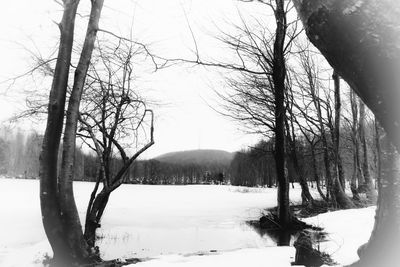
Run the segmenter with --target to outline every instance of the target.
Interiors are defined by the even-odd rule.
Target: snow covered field
[[[123,185],[111,196],[109,204],[103,217],[102,228],[98,232],[102,238],[98,242],[104,259],[118,258],[147,257],[152,259],[135,265],[140,267],[169,266],[242,266],[246,264],[250,266],[289,266],[294,257],[295,250],[290,247],[274,247],[274,242],[268,237],[261,237],[246,224],[246,220],[258,218],[264,209],[276,205],[276,189],[248,189],[242,187],[207,185],[173,186]],[[51,249],[46,240],[41,221],[39,198],[39,182],[34,180],[22,180],[0,179],[0,212],[1,216],[0,239],[0,266],[39,266],[45,254],[51,255]],[[321,244],[321,249],[331,254],[334,260],[342,264],[347,264],[357,259],[356,251],[357,247],[367,241],[373,224],[374,208],[342,211],[324,214],[306,220],[324,228],[328,232],[330,241]],[[93,183],[75,182],[75,196],[82,219]],[[297,186],[291,193],[291,201],[296,202],[300,200],[300,190]]]

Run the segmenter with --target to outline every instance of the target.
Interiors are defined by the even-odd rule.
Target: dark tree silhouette
[[[71,265],[88,261],[91,254],[85,241],[74,198],[72,185],[73,177],[73,163],[75,152],[75,139],[80,99],[98,28],[98,24],[104,0],[97,0],[91,1],[91,11],[84,43],[78,65],[75,72],[74,83],[69,101],[64,136],[64,144],[60,175],[58,179],[58,155],[61,138],[63,131],[65,107],[74,35],[75,21],[79,0],[63,0],[63,16],[59,25],[60,33],[60,41],[57,59],[49,98],[47,123],[45,131],[40,159],[40,197],[43,222],[45,231],[54,253],[53,261],[57,264]]]
[[[371,110],[385,130],[393,145],[400,151],[400,136],[399,107],[398,102],[400,98],[400,76],[398,72],[400,61],[400,2],[389,0],[360,0],[356,1],[338,0],[294,0],[298,12],[303,22],[307,35],[311,41],[322,53],[337,72],[356,92]],[[360,261],[356,266],[393,266],[400,262],[399,246],[400,226],[400,183],[399,156],[395,149],[386,144],[386,151],[382,159],[386,164],[386,171],[382,172],[381,182],[379,188],[378,205],[376,213],[374,228],[368,243],[359,251]]]
[[[116,46],[98,45],[98,51],[93,59],[90,75],[87,80],[80,110],[79,121],[81,126],[78,134],[91,149],[96,153],[99,166],[96,183],[90,198],[87,210],[84,236],[90,247],[95,247],[96,229],[100,226],[100,222],[111,193],[119,187],[122,183],[126,182],[130,167],[140,155],[154,144],[153,110],[147,108],[145,101],[134,91],[134,83],[133,66],[137,56],[146,54],[142,47],[138,47],[131,42],[122,41]],[[145,137],[146,131],[149,135],[149,140],[143,144]],[[100,183],[104,184],[102,190],[98,192]],[[128,151],[135,151],[130,157]],[[148,113],[151,117],[146,122]],[[145,130],[147,122],[149,130]],[[117,156],[114,151],[118,151]]]

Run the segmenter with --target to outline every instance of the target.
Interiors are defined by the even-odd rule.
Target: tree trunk
[[[359,155],[359,147],[358,124],[358,107],[354,91],[350,88],[350,99],[352,114],[352,129],[351,134],[352,132],[353,152],[353,170],[350,187],[353,195],[353,199],[360,200],[358,189],[358,184],[360,184],[360,181],[363,180],[361,171]]]
[[[296,150],[296,138],[293,123],[292,117],[293,115],[291,112],[290,108],[288,108],[289,114],[290,112],[290,116],[289,118],[285,118],[285,122],[287,135],[287,141],[289,148],[289,157],[293,163],[293,167],[298,177],[298,178],[302,191],[301,195],[303,204],[312,204],[313,200],[314,200],[311,194],[310,193],[308,185],[303,173],[303,171],[298,161]],[[289,127],[289,119],[292,120],[291,123],[291,127]]]
[[[358,160],[355,152],[353,152],[353,171],[351,180],[350,187],[353,197],[354,200],[360,200],[360,197],[358,192],[357,183],[357,172],[358,174],[357,165]],[[353,146],[353,150],[355,147],[356,146]]]
[[[377,168],[376,173],[376,184],[378,184],[379,186],[381,179],[381,153],[380,134],[380,128],[379,124],[375,118],[374,127],[375,125],[375,137],[376,155],[376,164]],[[376,185],[375,188],[377,187]]]
[[[328,201],[328,200],[326,196],[323,192],[321,188],[319,175],[318,174],[316,162],[315,150],[314,146],[310,143],[311,152],[312,158],[312,166],[314,177],[315,182],[316,180],[316,186],[319,193],[321,197],[324,201]]]
[[[334,138],[334,144],[335,158],[337,174],[341,185],[343,190],[345,189],[345,180],[344,173],[342,165],[342,160],[340,154],[340,123],[341,109],[340,86],[340,78],[338,74],[334,70],[332,77],[334,81],[335,101],[335,123],[333,136]]]
[[[275,158],[278,188],[277,198],[278,204],[278,216],[279,222],[283,228],[286,228],[289,224],[291,220],[291,215],[289,207],[289,183],[287,175],[285,175],[285,132],[284,125],[285,109],[284,105],[285,93],[285,86],[286,68],[283,49],[284,47],[286,32],[286,17],[284,9],[284,0],[276,0],[276,5],[275,16],[277,25],[274,46],[273,71],[272,77],[274,86],[275,106]]]
[[[363,151],[363,158],[362,167],[364,179],[364,183],[363,185],[365,188],[366,195],[369,202],[375,204],[377,199],[377,198],[373,183],[370,173],[369,168],[368,151],[366,142],[365,131],[365,107],[364,103],[360,100],[360,104],[359,105],[360,109],[359,116],[359,134],[362,147]]]
[[[47,123],[40,158],[40,199],[43,223],[46,234],[54,254],[53,259],[56,264],[64,265],[69,262],[73,262],[76,255],[72,248],[69,247],[65,241],[66,237],[63,226],[58,198],[59,196],[57,175],[58,177],[58,154],[62,132],[65,104],[72,50],[74,35],[75,18],[79,1],[69,0],[71,1],[64,1],[64,9],[62,19],[59,25],[60,33],[60,42],[56,65],[49,99]]]
[[[395,148],[386,143],[382,159],[383,167],[381,183],[378,183],[378,193],[379,191],[374,227],[368,243],[359,248],[358,253],[360,257],[360,261],[352,266],[356,267],[391,266],[396,266],[399,262],[399,250],[400,246],[399,242],[400,232],[399,222],[400,214],[400,183],[396,182],[400,176],[400,157]]]
[[[293,0],[303,22],[307,34],[311,41],[322,53],[339,74],[356,92],[373,112],[380,123],[386,131],[388,136],[400,152],[400,137],[399,108],[400,91],[398,87],[400,83],[400,76],[398,72],[400,60],[400,20],[400,2],[389,0],[351,0]],[[399,244],[400,228],[400,187],[400,173],[398,168],[399,158],[398,154],[393,151],[386,155],[393,165],[386,171],[382,173],[382,186],[379,191],[378,204],[375,220],[374,230],[371,236],[365,253],[361,253],[361,259],[357,266],[394,266],[400,262]]]
[[[340,155],[340,122],[341,110],[340,87],[340,82],[338,73],[335,70],[333,74],[334,84],[335,106],[335,121],[332,134],[333,140],[334,151],[335,159],[335,175],[332,179],[332,199],[335,199],[336,204],[341,208],[351,208],[355,207],[351,200],[346,194],[344,190],[345,181],[343,168],[342,165],[342,161]]]
[[[97,194],[94,200],[92,205],[88,207],[88,210],[85,223],[85,231],[84,235],[85,239],[90,247],[94,247],[95,245],[96,235],[96,231],[100,226],[101,218],[109,199],[110,194],[111,193],[104,189],[98,194]]]
[[[84,238],[81,224],[73,194],[74,166],[74,159],[76,143],[76,135],[79,112],[79,107],[87,73],[96,37],[103,1],[104,0],[96,0],[92,2],[91,12],[84,43],[81,53],[78,65],[75,71],[74,82],[68,105],[66,116],[66,122],[63,143],[63,152],[60,176],[59,187],[61,193],[59,196],[60,206],[62,214],[62,218],[66,233],[66,240],[69,246],[75,250],[78,258],[85,259],[89,256],[87,243]]]

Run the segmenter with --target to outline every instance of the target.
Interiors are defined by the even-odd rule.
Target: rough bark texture
[[[400,64],[400,1],[386,0],[293,0],[305,27],[307,34],[311,41],[321,52],[343,79],[347,81],[350,85],[373,112],[385,130],[398,151],[400,150],[400,138],[399,107],[398,102],[400,98],[400,76],[398,72]],[[368,244],[362,251],[359,266],[396,266],[400,261],[399,245],[400,229],[400,173],[398,168],[399,158],[397,153],[393,151],[386,157],[389,162],[388,169],[382,173],[382,185],[380,189],[374,229]]]
[[[65,241],[65,234],[63,230],[61,214],[58,199],[58,181],[57,179],[58,153],[62,131],[66,95],[74,34],[74,25],[76,13],[79,1],[72,1],[64,1],[64,10],[62,20],[59,25],[60,31],[60,43],[56,65],[49,99],[47,123],[42,148],[40,159],[40,198],[43,224],[48,239],[54,253],[54,261],[60,263],[69,261],[76,256],[74,251],[69,248]]]
[[[289,183],[287,175],[285,175],[285,132],[284,125],[285,109],[284,105],[285,93],[285,86],[286,68],[284,54],[284,48],[286,32],[286,17],[284,9],[284,0],[276,0],[276,5],[275,16],[277,25],[274,46],[273,71],[272,77],[274,86],[275,104],[275,157],[277,177],[278,187],[278,219],[283,228],[288,227],[291,217],[289,206]]]
[[[88,247],[83,235],[82,228],[73,194],[74,163],[74,159],[76,143],[76,135],[80,102],[87,73],[97,33],[100,16],[103,4],[103,0],[96,0],[92,2],[91,11],[84,43],[78,65],[75,71],[73,88],[69,99],[66,117],[66,122],[63,141],[63,148],[62,161],[60,175],[59,188],[61,193],[59,197],[60,205],[62,212],[62,218],[66,235],[66,240],[69,246],[73,248],[79,254],[76,256],[82,259],[88,258]]]

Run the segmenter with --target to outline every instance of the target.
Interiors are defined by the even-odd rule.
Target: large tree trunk
[[[76,256],[74,251],[66,244],[65,240],[66,236],[64,232],[58,198],[59,194],[58,189],[57,171],[58,161],[58,154],[62,132],[64,112],[70,65],[72,48],[74,36],[74,24],[79,0],[71,0],[69,1],[64,1],[64,10],[62,20],[59,25],[60,33],[60,44],[58,54],[49,100],[47,124],[43,140],[42,151],[40,157],[40,199],[43,223],[46,234],[54,253],[54,261],[58,264],[64,264],[71,261]]]
[[[311,41],[322,53],[337,72],[356,92],[373,112],[385,130],[398,151],[400,151],[400,125],[399,121],[400,77],[398,71],[400,64],[400,1],[383,0],[293,0],[303,22],[307,34]],[[382,175],[382,185],[380,189],[374,229],[364,253],[361,256],[360,266],[394,266],[400,262],[399,244],[400,230],[400,173],[398,169],[399,157],[393,150],[388,156],[393,164]]]
[[[275,157],[278,188],[277,198],[278,204],[278,216],[279,222],[283,228],[287,227],[291,220],[291,215],[289,207],[289,183],[287,175],[285,175],[285,131],[284,127],[285,111],[284,103],[285,95],[285,86],[286,68],[284,56],[284,48],[286,32],[286,17],[284,9],[284,0],[276,0],[275,16],[277,25],[274,46],[273,71],[272,77],[274,86],[275,106]]]
[[[101,11],[103,4],[103,0],[96,0],[92,2],[91,12],[84,43],[81,53],[78,65],[75,71],[74,82],[71,94],[69,99],[66,117],[66,122],[63,141],[63,152],[60,176],[59,187],[61,193],[59,196],[60,206],[62,213],[62,218],[66,235],[66,240],[71,248],[77,253],[76,257],[83,259],[87,259],[89,255],[87,243],[84,238],[81,224],[73,194],[74,166],[74,159],[76,143],[76,134],[79,115],[79,108],[84,85],[96,37]]]

